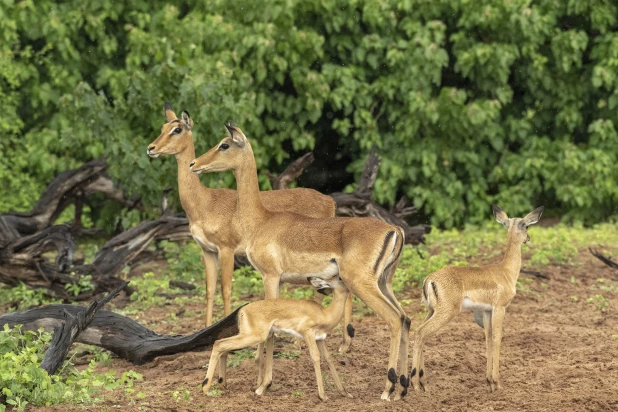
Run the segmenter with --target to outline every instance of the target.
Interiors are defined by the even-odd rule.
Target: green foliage
[[[10,311],[19,310],[26,310],[38,306],[55,303],[61,303],[61,300],[50,298],[45,289],[32,289],[20,282],[16,287],[9,287],[5,285],[0,285],[0,305],[2,305],[10,303],[15,305],[8,310]]]
[[[134,381],[142,379],[142,375],[133,371],[124,372],[120,378],[115,378],[115,371],[110,371],[105,374],[98,374],[94,372],[95,362],[91,361],[87,368],[81,371],[74,368],[70,361],[65,361],[57,373],[51,376],[38,367],[42,360],[46,349],[53,336],[41,329],[37,332],[26,331],[22,332],[19,326],[11,329],[5,324],[3,329],[0,333],[0,382],[1,394],[6,397],[6,404],[13,406],[16,410],[23,411],[27,404],[42,405],[51,405],[65,403],[85,403],[94,402],[100,400],[97,396],[101,390],[114,390],[122,388],[128,393],[133,392]]]
[[[245,348],[243,349],[237,350],[233,352],[228,355],[226,365],[232,368],[236,368],[246,359],[254,359],[255,349],[253,348]]]
[[[618,132],[618,32],[618,5],[608,1],[450,0],[265,0],[260,7],[250,7],[242,0],[184,1],[143,0],[120,4],[114,1],[4,0],[0,2],[0,112],[0,152],[4,153],[0,168],[0,211],[29,209],[46,183],[58,172],[104,154],[110,159],[110,174],[131,194],[140,194],[149,214],[158,205],[162,188],[176,183],[174,159],[149,160],[144,153],[146,145],[155,138],[163,121],[161,106],[168,99],[177,110],[188,109],[196,120],[197,153],[211,147],[222,134],[221,122],[234,118],[253,139],[259,169],[273,169],[295,152],[322,146],[335,155],[326,162],[340,168],[353,159],[347,170],[357,173],[372,143],[378,144],[383,160],[374,193],[379,202],[392,202],[403,192],[437,225],[447,227],[484,221],[491,202],[498,202],[512,214],[521,214],[542,203],[573,220],[595,222],[614,216],[618,193]],[[112,202],[100,200],[89,211],[95,225],[111,225],[125,217]],[[232,186],[230,174],[203,178],[211,186]]]
[[[427,236],[427,243],[416,249],[408,246],[404,248],[400,265],[393,280],[393,290],[400,293],[411,285],[420,285],[427,275],[445,266],[454,265],[483,264],[492,259],[494,261],[504,254],[508,233],[498,223],[492,222],[480,227],[469,226],[463,231],[449,230],[441,231],[435,230]],[[581,226],[560,225],[548,227],[533,227],[529,229],[530,242],[522,246],[522,267],[540,269],[545,266],[558,264],[569,265],[582,264],[576,260],[580,250],[586,250],[590,245],[603,244],[618,247],[618,225],[614,224],[597,225],[592,228],[585,228]],[[529,291],[528,285],[529,281],[520,279],[517,288],[521,291]],[[601,290],[612,290],[613,283],[607,284],[599,282]]]

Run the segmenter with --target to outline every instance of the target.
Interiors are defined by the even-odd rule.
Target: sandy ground
[[[388,353],[388,331],[386,325],[374,315],[363,316],[363,304],[356,304],[356,334],[350,354],[336,354],[342,334],[338,327],[326,342],[339,363],[338,368],[345,386],[354,398],[350,400],[339,395],[330,379],[325,383],[329,402],[323,403],[318,399],[314,370],[305,345],[285,336],[278,338],[276,351],[301,353],[296,359],[276,358],[274,364],[274,381],[270,390],[261,398],[253,393],[258,370],[253,359],[244,359],[237,368],[228,368],[228,385],[217,398],[203,396],[200,385],[207,371],[202,367],[208,362],[209,352],[190,353],[164,358],[143,366],[136,366],[119,359],[113,359],[112,368],[118,372],[133,369],[143,374],[143,381],[136,383],[136,390],[147,395],[143,400],[122,392],[106,393],[104,402],[88,406],[60,406],[49,408],[27,408],[31,410],[165,410],[174,411],[197,410],[232,410],[239,411],[284,410],[289,411],[328,410],[367,411],[376,410],[471,411],[581,411],[618,410],[618,272],[597,261],[583,250],[575,265],[543,268],[550,278],[544,279],[523,275],[529,279],[526,291],[520,291],[507,310],[500,366],[503,391],[491,394],[485,380],[485,347],[483,330],[472,322],[472,314],[462,314],[427,342],[425,353],[428,392],[410,393],[402,401],[387,403],[380,400]],[[169,333],[174,325],[176,333],[189,333],[200,327],[202,319],[179,316],[177,322],[164,321],[171,307],[162,307],[140,316],[140,321],[148,320],[148,326],[162,333]],[[398,298],[412,301],[405,308],[413,320],[412,327],[418,327],[423,316],[419,288],[412,288]],[[600,293],[610,300],[608,309],[602,312],[586,300]],[[184,308],[200,313],[200,306]],[[327,367],[323,361],[322,370],[326,376]],[[610,290],[600,290],[601,285],[609,286]],[[179,392],[178,401],[172,394]]]

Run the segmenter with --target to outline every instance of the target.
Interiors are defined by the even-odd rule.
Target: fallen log
[[[18,239],[0,250],[0,282],[15,285],[22,282],[31,287],[46,288],[51,296],[58,297],[67,300],[84,300],[100,293],[109,291],[119,286],[123,281],[117,277],[126,265],[131,265],[154,240],[176,240],[187,237],[188,229],[188,219],[169,216],[165,216],[153,221],[145,221],[113,238],[103,245],[96,255],[92,263],[83,265],[74,264],[73,257],[76,245],[73,239],[73,230],[79,230],[67,224],[52,226],[36,234]],[[77,296],[73,296],[66,292],[66,285],[79,281],[80,277],[90,275],[94,288]],[[43,254],[50,250],[58,252],[55,261],[51,263]],[[128,295],[132,292],[132,288],[127,288]]]
[[[53,375],[62,364],[71,346],[80,335],[90,324],[93,320],[98,310],[120,293],[120,291],[130,282],[126,281],[101,299],[93,301],[86,307],[78,311],[75,316],[71,316],[68,312],[64,311],[64,321],[62,325],[55,328],[53,333],[53,337],[41,363],[40,368],[46,370],[49,375]]]
[[[138,365],[154,360],[158,356],[175,354],[184,352],[205,350],[217,340],[232,336],[238,332],[236,313],[241,308],[237,308],[231,315],[204,329],[189,335],[160,335],[129,318],[110,311],[101,310],[95,313],[94,318],[88,327],[76,337],[75,341],[98,346],[108,350],[120,357]],[[74,305],[60,304],[46,306],[25,311],[12,313],[0,316],[0,327],[7,324],[11,327],[21,324],[24,330],[36,330],[43,327],[46,331],[52,331],[65,323],[66,312],[72,316],[76,316],[85,308]]]

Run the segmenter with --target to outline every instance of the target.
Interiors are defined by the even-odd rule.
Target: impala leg
[[[442,307],[434,307],[433,312],[418,328],[415,333],[414,342],[412,366],[412,370],[410,375],[411,383],[415,391],[421,390],[425,391],[426,387],[425,379],[425,371],[422,363],[423,359],[422,354],[424,343],[427,338],[434,334],[449,322],[459,312],[450,308]]]
[[[422,349],[419,354],[419,366],[416,371],[421,370],[425,371],[424,360],[424,352]],[[428,320],[433,315],[434,311],[432,307],[428,307],[428,313],[424,321]],[[423,377],[419,379],[419,383],[423,385],[423,389],[426,385],[425,380],[425,375],[423,372]]]
[[[245,335],[241,334],[234,336],[218,340],[213,346],[206,377],[202,384],[203,391],[204,395],[208,393],[213,382],[214,371],[215,371],[217,364],[221,360],[220,357],[230,351],[240,349],[254,345],[261,341],[263,337],[259,335]]]
[[[318,395],[321,401],[326,401],[329,399],[325,394],[323,380],[321,371],[320,360],[320,352],[317,345],[315,338],[315,331],[309,329],[304,335],[305,340],[309,350],[310,354],[314,367],[318,389]]]
[[[328,365],[330,372],[337,387],[341,394],[347,397],[352,398],[352,396],[345,389],[337,372],[335,365],[325,344],[324,340],[317,341],[317,346],[321,354],[325,359]],[[322,379],[319,376],[318,379]]]
[[[338,352],[344,353],[348,352],[350,348],[352,340],[354,336],[354,329],[352,325],[352,317],[353,295],[349,292],[344,308],[343,331],[343,340]]]
[[[484,328],[485,335],[486,339],[486,357],[487,361],[486,374],[486,380],[489,385],[491,390],[493,391],[493,383],[492,378],[493,372],[493,354],[492,331],[492,321],[491,323],[492,311],[482,311],[482,317]]]
[[[272,371],[273,365],[274,343],[274,333],[266,340],[266,353],[263,362],[264,369],[262,382],[256,391],[257,395],[261,395],[272,385]],[[279,297],[280,277],[268,277],[263,274],[265,295],[266,299],[273,299]]]
[[[221,249],[219,255],[219,264],[221,271],[221,284],[224,308],[224,316],[228,316],[231,312],[232,278],[233,278],[234,264],[234,254],[233,250],[227,249]],[[219,367],[219,384],[224,386],[226,381],[227,353],[223,353],[221,357]],[[212,306],[210,302],[208,306]]]
[[[202,256],[202,260],[205,266],[206,288],[207,301],[206,302],[206,316],[205,323],[206,327],[211,326],[213,317],[214,298],[216,290],[217,274],[217,255],[207,251],[203,251]]]
[[[260,342],[256,353],[256,363],[258,367],[258,372],[257,387],[260,387],[263,381],[264,375],[264,342]]]
[[[390,396],[395,390],[399,377],[396,370],[400,350],[407,352],[407,348],[400,348],[402,328],[402,320],[406,314],[401,314],[397,308],[391,304],[389,300],[384,296],[376,283],[363,283],[361,288],[355,283],[349,282],[349,286],[353,286],[352,292],[358,297],[383,319],[387,322],[390,330],[390,341],[388,370],[385,382],[385,388],[381,396],[381,400],[389,400]],[[340,274],[344,273],[340,267]],[[345,282],[345,277],[341,277]]]
[[[500,343],[501,345],[503,323],[505,314],[505,308],[501,307],[494,307],[491,320],[492,328],[492,346],[493,350],[492,367],[492,378],[490,384],[491,392],[502,389],[499,377],[499,375]]]
[[[400,384],[403,388],[402,392],[396,394],[394,400],[397,400],[405,396],[407,393],[410,382],[409,376],[407,376],[408,366],[408,352],[407,348],[409,347],[409,333],[411,325],[411,320],[409,317],[405,316],[402,323],[402,329],[400,345],[399,356],[400,380]],[[406,348],[405,350],[402,348]]]

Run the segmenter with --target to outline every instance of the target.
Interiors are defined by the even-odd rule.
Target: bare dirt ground
[[[228,385],[217,398],[203,396],[200,385],[207,371],[202,367],[208,362],[209,352],[190,353],[164,358],[141,367],[115,358],[111,368],[119,372],[131,369],[143,374],[143,381],[136,382],[136,390],[146,394],[144,400],[122,392],[106,393],[104,402],[87,406],[59,406],[34,410],[168,410],[172,411],[209,410],[257,411],[266,410],[332,410],[365,411],[377,410],[466,411],[583,411],[618,410],[618,281],[618,272],[602,264],[585,251],[581,251],[576,265],[542,268],[550,280],[523,275],[527,290],[520,291],[507,310],[500,366],[503,391],[491,394],[485,382],[485,345],[483,330],[475,325],[470,314],[461,315],[427,342],[425,353],[428,392],[423,393],[410,392],[402,401],[389,403],[380,401],[388,354],[388,331],[386,325],[374,315],[363,316],[363,304],[357,304],[354,311],[360,316],[355,322],[356,336],[349,354],[336,354],[342,332],[338,328],[327,340],[328,346],[339,362],[338,369],[353,399],[341,398],[329,379],[325,385],[329,401],[325,403],[318,400],[314,371],[306,347],[285,336],[277,338],[277,352],[301,352],[297,359],[276,358],[274,364],[274,381],[270,390],[262,397],[253,394],[257,373],[254,359],[244,359],[237,368],[228,368]],[[165,321],[169,307],[161,307],[140,315],[139,321],[162,333],[171,332],[173,325]],[[398,298],[412,302],[404,307],[413,320],[412,327],[418,327],[423,316],[419,288],[412,288]],[[202,318],[179,316],[173,332],[189,333],[201,327]],[[603,312],[587,299],[600,293],[608,299],[609,307]],[[197,305],[185,309],[201,313],[201,308]],[[614,285],[608,290],[600,290],[601,285]],[[178,390],[178,401],[173,395]]]

